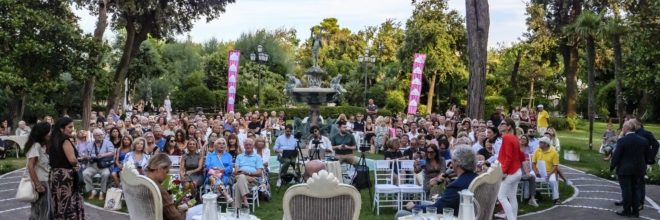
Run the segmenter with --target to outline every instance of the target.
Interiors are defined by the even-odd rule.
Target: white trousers
[[[549,178],[536,178],[536,182],[539,183],[547,183],[551,187],[552,193],[552,199],[554,200],[559,199],[558,182],[556,176],[556,174],[552,174]],[[531,171],[530,173],[531,175],[535,175],[534,171]]]
[[[507,175],[505,179],[502,182],[498,194],[498,200],[502,206],[508,220],[516,220],[517,218],[518,204],[516,198],[517,187],[522,175],[521,169],[520,169],[513,174]]]

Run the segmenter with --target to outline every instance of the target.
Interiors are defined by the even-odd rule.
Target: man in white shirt
[[[31,131],[30,127],[26,126],[26,125],[25,121],[21,121],[18,123],[19,127],[20,128],[16,129],[16,135],[19,136],[28,136]]]
[[[528,134],[527,132],[529,142],[527,150],[524,152],[527,154],[533,154],[540,142],[535,136],[535,130],[531,128],[529,129],[528,130]]]
[[[439,124],[438,128],[442,129],[443,130],[447,129],[445,127],[446,120],[445,116],[440,116],[437,118],[439,118],[438,120]]]
[[[313,138],[309,143],[308,145],[310,150],[310,155],[314,154],[314,157],[311,159],[317,158],[321,160],[325,160],[326,156],[330,156],[333,154],[332,145],[330,141],[327,137],[321,135],[320,129],[316,126],[312,126],[310,129],[310,133],[313,134]],[[316,152],[317,146],[318,148],[318,152]]]
[[[414,138],[418,137],[419,133],[416,131],[418,130],[417,123],[413,121],[410,124],[410,132],[407,133],[409,140],[413,140],[411,139]]]

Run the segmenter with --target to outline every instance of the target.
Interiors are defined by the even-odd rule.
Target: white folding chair
[[[552,196],[552,188],[547,180],[548,175],[547,174],[546,166],[545,161],[538,160],[536,164],[538,170],[541,177],[540,178],[536,178],[536,185],[537,183],[536,190],[538,191],[542,194],[545,194],[549,196]]]
[[[416,175],[414,171],[414,160],[398,160],[396,161],[398,168],[398,184],[400,191],[400,195],[399,210],[401,210],[403,205],[407,201],[416,201],[420,203],[425,200],[425,192],[422,186],[418,186]]]
[[[374,200],[372,204],[372,211],[376,208],[378,216],[381,207],[389,207],[398,208],[400,207],[399,203],[400,193],[399,187],[393,184],[393,173],[390,165],[392,161],[384,160],[377,160],[374,164],[374,179],[375,187]]]

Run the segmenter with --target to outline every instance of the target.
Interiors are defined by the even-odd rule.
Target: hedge
[[[487,96],[486,98],[485,96],[484,116],[485,118],[489,118],[491,114],[492,114],[496,111],[496,107],[499,106],[505,106],[505,109],[502,111],[506,113],[506,106],[508,106],[508,103],[505,97],[499,96]]]
[[[258,110],[261,112],[268,112],[275,111],[279,114],[280,110],[281,111],[285,112],[286,119],[292,119],[295,117],[304,118],[309,116],[310,112],[309,107],[286,108],[281,107],[277,108],[258,108],[260,109],[252,108],[247,109],[243,108],[236,108],[234,112],[239,112],[243,113],[249,111],[253,111]],[[347,106],[339,106],[335,107],[325,106],[320,107],[320,114],[325,118],[336,118],[342,113],[348,116],[358,114],[356,113],[366,114],[366,108],[361,107]],[[392,112],[386,109],[378,109],[378,115],[383,116],[392,116]]]

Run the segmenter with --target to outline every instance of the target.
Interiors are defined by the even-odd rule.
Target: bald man
[[[304,177],[306,183],[307,179],[311,178],[313,174],[317,173],[322,170],[326,170],[326,166],[319,160],[314,160],[307,162],[305,165],[305,171],[303,175],[303,179]]]

